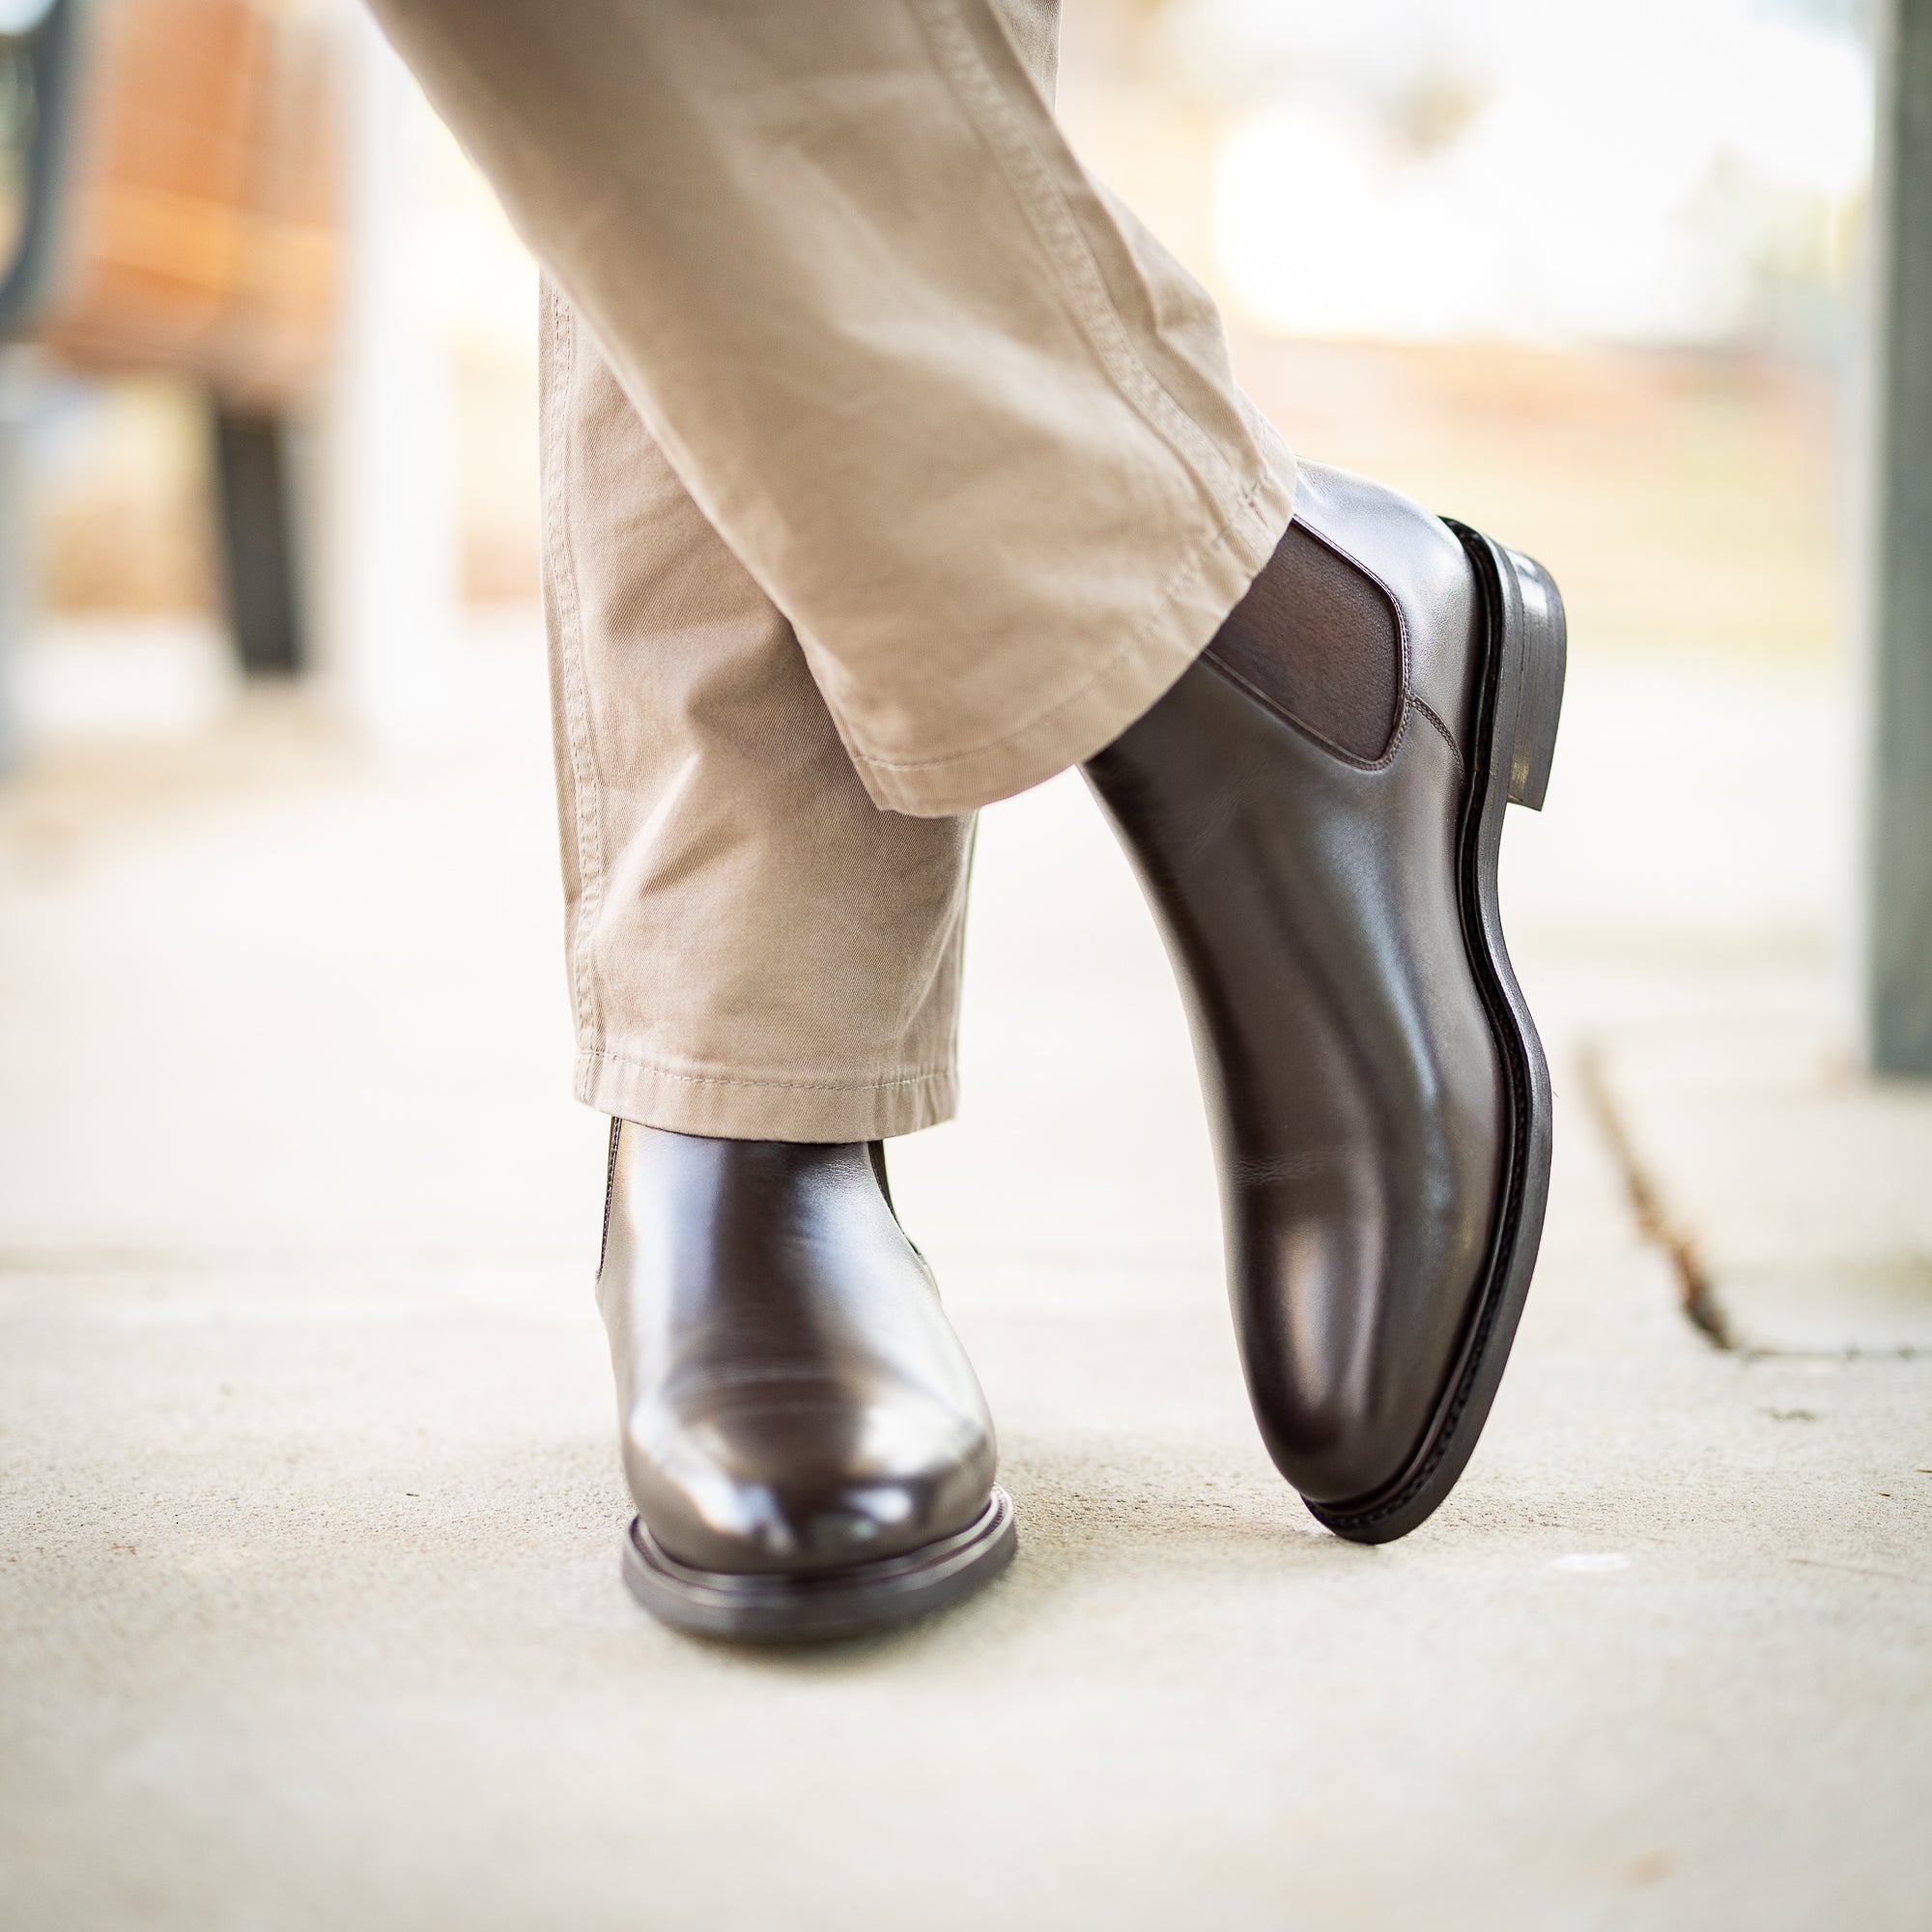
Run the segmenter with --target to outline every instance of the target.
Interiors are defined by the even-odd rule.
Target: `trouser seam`
[[[957,889],[957,905],[951,944],[952,956],[952,993],[947,1047],[950,1065],[955,1068],[958,1065],[962,1011],[966,920],[970,911],[972,879],[977,857],[980,818],[977,810],[972,813],[965,855]]]
[[[572,945],[571,976],[576,1018],[581,1033],[596,1032],[592,937],[604,891],[600,786],[591,751],[582,639],[581,605],[569,510],[571,434],[577,367],[575,317],[554,289],[545,283],[552,372],[556,393],[551,439],[552,494],[548,536],[557,613],[566,731],[571,756],[574,829],[578,850],[579,896]]]
[[[740,1074],[697,1074],[682,1071],[653,1061],[601,1047],[581,1048],[582,1059],[634,1068],[656,1077],[695,1085],[766,1089],[835,1094],[884,1093],[956,1077],[956,1067],[948,1065],[883,1080],[849,1082],[815,1080],[785,1080]]]
[[[942,70],[1059,270],[1061,286],[1114,388],[1171,445],[1212,501],[1225,510],[1222,492],[1244,481],[1240,472],[1147,363],[1117,310],[1093,246],[997,76],[988,70],[970,34],[944,0],[911,0],[923,17]]]
[[[1270,487],[1272,479],[1265,473],[1251,486],[1228,521],[1206,545],[1186,558],[1159,588],[1155,608],[1144,625],[1074,688],[996,739],[926,759],[896,759],[877,754],[855,743],[848,747],[856,761],[886,771],[906,772],[929,771],[988,756],[1010,747],[1049,723],[1058,713],[1074,707],[1125,662],[1146,648],[1184,583],[1201,573],[1211,556],[1235,538],[1256,513],[1258,500]]]

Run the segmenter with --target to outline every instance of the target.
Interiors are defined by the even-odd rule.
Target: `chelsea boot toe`
[[[708,1139],[613,1122],[605,1247],[597,1291],[611,1339],[626,1472],[638,1512],[625,1545],[625,1580],[649,1610],[682,1630],[761,1642],[850,1635],[903,1621],[964,1596],[1002,1569],[1015,1548],[1011,1506],[997,1485],[994,1431],[975,1375],[942,1310],[931,1271],[900,1229],[886,1188],[883,1151],[877,1144],[822,1145]]]

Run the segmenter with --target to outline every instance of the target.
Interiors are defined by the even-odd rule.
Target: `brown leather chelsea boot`
[[[1555,585],[1537,564],[1368,480],[1304,464],[1289,533],[1206,653],[1148,713],[1085,768],[1142,874],[1183,986],[1217,1137],[1234,1303],[1248,1387],[1268,1452],[1321,1522],[1355,1541],[1385,1542],[1412,1530],[1442,1502],[1466,1463],[1495,1394],[1533,1270],[1549,1176],[1550,1100],[1547,1065],[1504,946],[1495,876],[1505,804],[1543,804],[1565,678],[1565,623]]]
[[[931,1270],[901,1230],[889,1198],[881,1145],[809,1145],[697,1138],[616,1122],[612,1127],[605,1244],[597,1287],[615,1370],[625,1468],[638,1512],[624,1547],[625,1581],[648,1610],[682,1630],[754,1642],[848,1636],[903,1621],[962,1598],[1005,1567],[1016,1547],[1011,1503],[996,1484],[994,1429],[975,1375],[942,1310]]]

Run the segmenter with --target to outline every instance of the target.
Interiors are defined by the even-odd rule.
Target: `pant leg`
[[[1231,380],[1218,315],[1197,284],[1071,156],[991,0],[371,0],[376,12],[585,325],[692,497],[759,588],[785,613],[844,748],[875,804],[943,817],[1028,786],[1108,744],[1186,668],[1273,550],[1291,512],[1293,460],[1264,457],[1261,431]]]
[[[693,501],[567,302],[549,285],[542,291],[541,420],[545,522],[544,574],[579,1098],[603,1112],[679,1131],[746,1138],[862,1140],[911,1132],[953,1111],[960,952],[972,818],[918,818],[878,810],[858,781],[791,628]],[[1050,99],[1057,66],[1058,0],[1001,0],[1002,11],[1034,81]]]
[[[545,577],[579,1098],[610,1115],[688,1133],[756,1139],[854,1141],[912,1132],[952,1115],[961,938],[972,817],[914,817],[878,810],[859,781],[790,626],[709,525],[637,415],[601,353],[559,296],[545,288],[542,356]]]

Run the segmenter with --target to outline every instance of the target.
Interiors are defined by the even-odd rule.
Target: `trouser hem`
[[[659,1129],[716,1138],[833,1143],[866,1141],[908,1134],[952,1118],[957,1104],[957,1072],[950,1067],[872,1083],[791,1082],[746,1073],[674,1069],[588,1047],[577,1055],[576,1097],[602,1114]]]
[[[1167,588],[1154,613],[1130,643],[1068,695],[995,742],[957,753],[917,761],[884,759],[847,741],[848,753],[875,805],[909,815],[937,817],[963,813],[1030,788],[1101,751],[1153,705],[1204,650],[1272,554],[1291,522],[1293,498],[1293,467],[1283,476],[1270,469],[1251,488],[1235,514],[1208,545],[1190,558]]]

